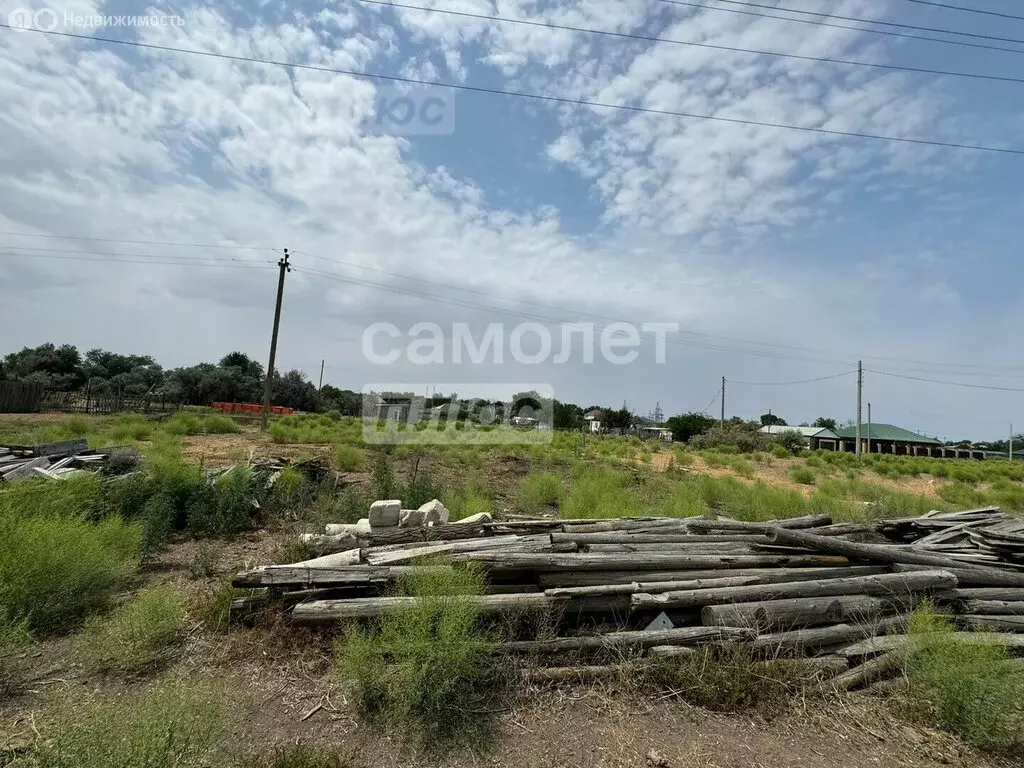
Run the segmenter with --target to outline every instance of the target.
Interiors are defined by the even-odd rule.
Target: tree
[[[329,384],[325,384],[320,391],[320,410],[325,411],[335,410],[345,416],[357,417],[361,415],[362,409],[362,395],[352,390],[343,390]]]
[[[317,404],[317,389],[299,370],[290,370],[282,375],[275,371],[272,387],[272,404],[293,408],[304,411],[315,411]]]
[[[692,412],[671,417],[667,420],[666,425],[672,432],[673,439],[678,442],[686,442],[696,435],[704,433],[716,424],[716,420],[702,413]]]
[[[795,455],[806,446],[806,441],[802,434],[795,430],[786,430],[775,436],[775,441],[791,453]]]
[[[632,425],[633,417],[626,407],[617,410],[603,409],[605,416],[602,426],[612,431],[624,432]]]
[[[578,430],[583,428],[583,409],[579,406],[573,403],[564,403],[554,399],[553,408],[553,425],[555,430]]]
[[[760,416],[760,422],[762,426],[786,426],[787,422],[783,419],[769,412]]]
[[[64,391],[76,390],[84,385],[87,377],[83,368],[81,356],[74,345],[64,345],[57,347],[51,343],[46,343],[34,348],[25,347],[19,352],[7,354],[4,363],[5,376],[15,380],[40,381],[51,387]]]
[[[838,428],[837,420],[833,418],[823,417],[819,417],[814,421],[812,426],[827,429],[834,431]]]

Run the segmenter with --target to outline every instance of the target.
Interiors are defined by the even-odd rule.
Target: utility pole
[[[1008,457],[1011,462],[1013,459],[1013,426],[1011,421],[1010,425],[1009,442]]]
[[[869,401],[867,404],[867,454],[871,453],[871,404]]]
[[[723,375],[722,379],[721,390],[721,408],[720,425],[724,428],[725,416],[725,399],[726,379]]]
[[[322,390],[323,381],[323,377],[325,364],[325,359],[322,359],[320,374],[319,380],[318,391]]]
[[[856,417],[856,456],[859,458],[862,454],[861,433],[862,435],[862,402],[863,374],[862,361],[858,361],[857,394]]]
[[[289,256],[288,250],[286,247],[283,251],[283,258],[278,261],[279,271],[279,277],[269,359],[266,378],[263,407],[261,417],[261,429],[265,431],[268,423],[271,399],[272,378],[274,373],[279,327],[282,305],[284,284],[286,272],[290,271]]]

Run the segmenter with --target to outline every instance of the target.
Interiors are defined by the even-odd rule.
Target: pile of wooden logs
[[[963,629],[986,629],[988,641],[1024,648],[1024,619],[1024,523],[989,508],[864,524],[835,524],[825,515],[754,523],[705,517],[586,520],[516,519],[362,531],[358,535],[322,536],[317,541],[333,551],[312,561],[260,568],[236,576],[235,587],[266,588],[282,597],[295,623],[319,626],[372,618],[416,603],[420,598],[394,595],[394,585],[403,575],[475,564],[486,571],[489,592],[469,598],[483,614],[544,613],[561,636],[551,640],[517,639],[501,644],[505,652],[540,654],[632,649],[656,656],[679,654],[700,645],[745,642],[761,655],[810,657],[839,675],[836,682],[845,688],[859,685],[891,668],[894,648],[907,644],[906,617],[925,597]],[[236,600],[236,609],[246,609],[267,597],[258,596]],[[889,653],[889,667],[877,660]]]
[[[86,438],[72,440],[33,446],[11,445],[0,445],[0,482],[8,482],[33,477],[40,477],[50,480],[58,480],[86,474],[103,466],[108,458],[107,454],[90,450]]]

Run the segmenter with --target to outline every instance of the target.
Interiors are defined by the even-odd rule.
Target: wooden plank
[[[727,627],[683,627],[674,629],[651,631],[623,631],[587,636],[565,638],[543,641],[512,641],[499,644],[503,651],[516,653],[556,653],[578,650],[645,648],[664,645],[681,645],[688,646],[752,640],[756,633],[751,629]]]
[[[266,566],[260,569],[239,574],[232,580],[235,587],[288,586],[300,587],[366,585],[391,582],[405,575],[411,575],[449,572],[450,566],[379,566],[314,567],[279,566]]]
[[[72,455],[89,450],[88,440],[85,437],[71,440],[56,442],[38,445],[34,447],[36,455],[41,456],[57,456]]]
[[[702,622],[708,626],[745,626],[763,628],[792,628],[853,621],[862,622],[913,607],[913,596],[895,595],[885,598],[862,595],[845,595],[817,598],[795,598],[769,601],[705,606],[701,612]]]
[[[956,576],[948,572],[935,570],[903,574],[886,574],[847,578],[836,578],[769,584],[727,585],[691,588],[654,594],[637,593],[632,596],[631,605],[634,610],[679,609],[726,603],[745,603],[786,599],[849,595],[886,596],[952,588],[957,585]]]
[[[738,533],[717,535],[709,534],[667,533],[640,534],[627,531],[618,532],[580,533],[572,531],[566,533],[554,532],[550,534],[551,543],[574,543],[581,546],[596,544],[672,544],[760,542],[767,542],[767,537],[763,534],[748,534]]]
[[[654,553],[594,554],[548,554],[473,552],[453,555],[453,560],[479,562],[494,568],[513,570],[557,571],[573,569],[599,571],[619,570],[718,569],[779,566],[798,567],[825,567],[850,565],[846,557],[822,555],[697,555]]]
[[[564,571],[542,572],[537,575],[537,582],[542,588],[602,586],[639,583],[650,584],[654,582],[686,582],[696,580],[739,577],[763,577],[761,584],[822,578],[839,578],[886,573],[890,572],[890,567],[882,565],[869,566],[788,568],[742,568],[666,571]]]

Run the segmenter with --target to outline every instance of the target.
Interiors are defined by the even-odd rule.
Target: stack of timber
[[[109,458],[108,454],[88,449],[88,441],[85,438],[32,446],[0,444],[0,482],[5,483],[32,477],[40,477],[50,480],[60,480],[88,474],[104,467]]]
[[[500,644],[502,652],[520,654],[598,654],[609,649],[629,649],[657,657],[690,652],[696,646],[745,642],[763,657],[793,656],[817,659],[816,665],[837,675],[837,685],[854,688],[894,670],[898,656],[864,643],[891,635],[905,638],[907,615],[927,598],[962,631],[984,629],[1024,653],[1024,522],[1005,517],[996,507],[865,524],[835,524],[824,515],[752,523],[711,517],[586,520],[523,519],[493,520],[487,515],[461,522],[433,522],[415,526],[369,525],[372,518],[350,526],[334,526],[306,540],[327,553],[303,562],[259,568],[236,576],[235,587],[262,588],[281,597],[294,623],[319,626],[373,618],[417,604],[420,598],[395,595],[395,585],[402,577],[435,569],[481,567],[487,575],[488,593],[467,598],[484,614],[544,614],[559,636],[548,641],[525,637]],[[249,608],[268,597],[239,598],[235,608]]]

